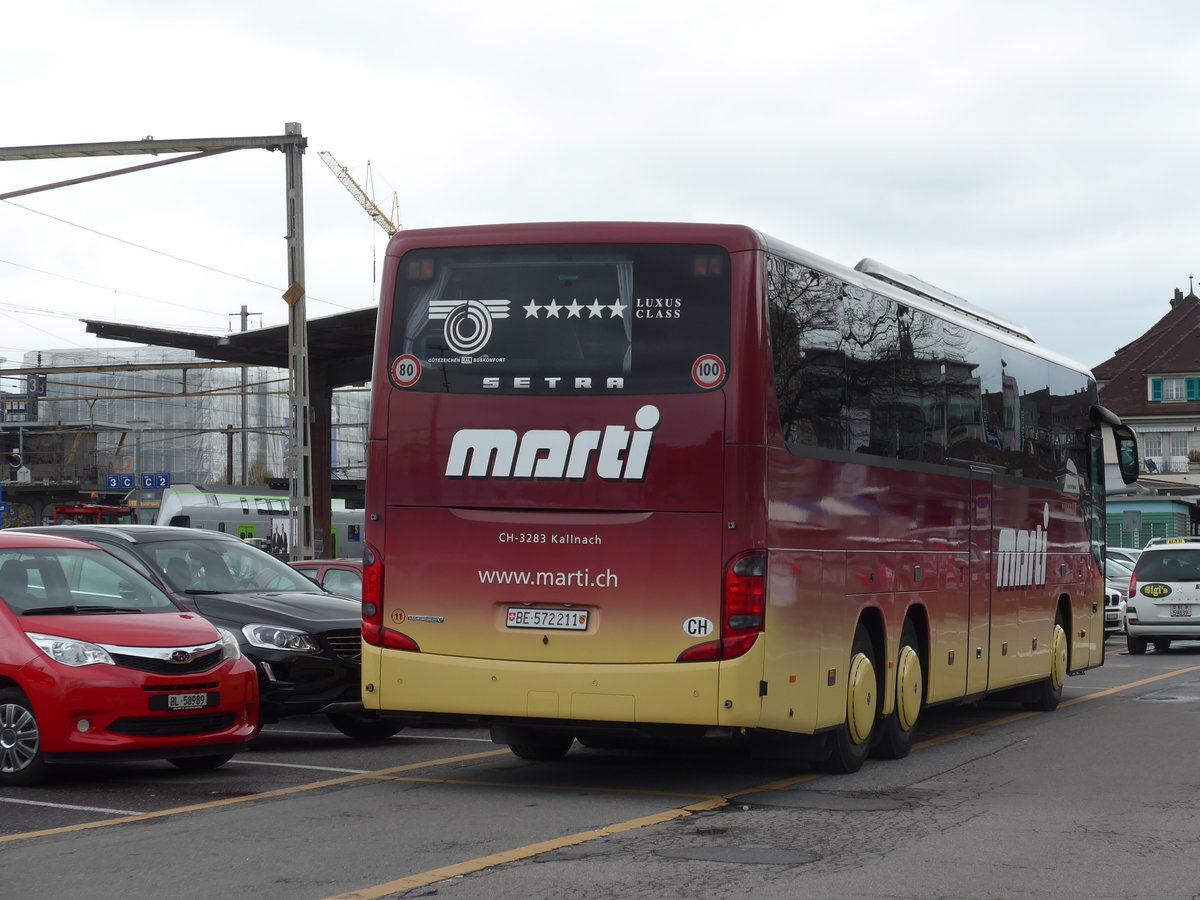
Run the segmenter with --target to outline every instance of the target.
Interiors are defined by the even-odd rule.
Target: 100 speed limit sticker
[[[699,387],[706,389],[711,389],[720,386],[725,379],[727,372],[725,363],[719,356],[708,354],[697,359],[692,366],[692,378]]]

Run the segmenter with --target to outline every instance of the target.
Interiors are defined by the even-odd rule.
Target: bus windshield
[[[729,256],[722,248],[696,245],[620,245],[596,244],[528,247],[471,247],[413,251],[400,263],[390,341],[391,377],[397,387],[433,392],[515,394],[676,393],[709,390],[712,386],[692,371],[701,358],[728,359],[730,300]]]

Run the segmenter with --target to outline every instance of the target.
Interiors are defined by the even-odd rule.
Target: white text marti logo
[[[565,430],[530,430],[520,434],[510,429],[462,429],[454,434],[445,473],[450,478],[525,478],[551,480],[583,480],[592,469],[601,479],[634,481],[643,479],[654,432],[660,421],[660,412],[654,405],[640,407],[634,417],[637,430],[631,431],[622,425],[606,425],[603,430],[585,430],[573,435]]]
[[[1041,524],[1032,529],[1018,529],[1006,528],[1000,530],[996,558],[996,587],[1003,588],[1039,587],[1046,585],[1049,506],[1044,504]]]

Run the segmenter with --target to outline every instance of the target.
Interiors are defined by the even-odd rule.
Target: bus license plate
[[[508,608],[506,625],[510,628],[531,628],[565,630],[586,630],[587,626],[588,614],[587,610],[572,610],[529,608]]]
[[[1181,605],[1177,604],[1170,607],[1170,617],[1191,617],[1190,605]]]

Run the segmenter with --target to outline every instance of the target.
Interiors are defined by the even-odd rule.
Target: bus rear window
[[[389,370],[395,387],[428,392],[513,394],[682,393],[719,388],[729,365],[730,293],[729,255],[716,246],[599,244],[452,248],[409,252],[400,262],[390,337]]]

